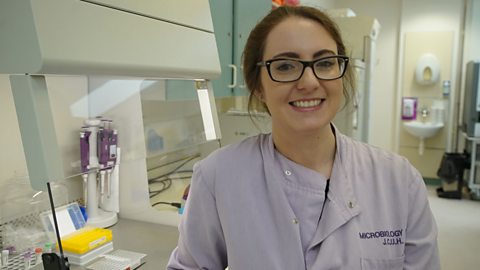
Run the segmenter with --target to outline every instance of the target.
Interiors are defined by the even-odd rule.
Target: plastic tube
[[[1,258],[2,266],[6,266],[8,265],[9,255],[9,250],[2,250],[2,254]]]
[[[105,174],[106,174],[105,170],[101,170],[100,173],[100,201],[101,199],[102,203],[104,198],[103,198],[105,191]]]
[[[23,256],[24,268],[26,270],[28,270],[30,268],[30,264],[31,256],[32,255],[30,250],[29,250],[25,252]]]
[[[35,250],[35,265],[40,264],[42,261],[42,248],[38,247]]]
[[[87,188],[88,178],[88,174],[84,174],[82,175],[83,183],[83,191],[84,205],[87,205],[88,204],[87,195]]]
[[[108,169],[107,172],[107,183],[106,188],[107,190],[106,195],[107,193],[107,198],[110,198],[111,194],[112,177],[112,169]]]

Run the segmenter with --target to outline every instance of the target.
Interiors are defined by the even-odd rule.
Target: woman
[[[344,45],[335,24],[322,11],[306,7],[281,7],[271,12],[253,30],[247,42],[244,53],[244,77],[251,94],[250,101],[258,101],[266,107],[272,118],[272,133],[256,136],[218,150],[196,165],[184,216],[179,227],[180,233],[178,246],[171,255],[168,269],[247,269],[439,269],[436,226],[427,201],[426,189],[421,176],[404,158],[353,140],[341,134],[331,123],[351,90],[352,75]]]

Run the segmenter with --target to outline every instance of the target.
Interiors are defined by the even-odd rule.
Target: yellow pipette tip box
[[[111,241],[112,241],[112,230],[107,229],[92,227],[87,226],[80,229],[63,237],[62,238],[62,249],[66,252],[77,254],[82,254],[86,253]]]

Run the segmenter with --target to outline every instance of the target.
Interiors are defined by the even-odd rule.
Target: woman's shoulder
[[[241,141],[224,146],[210,153],[207,157],[200,161],[198,166],[207,167],[205,168],[220,167],[222,166],[227,167],[240,167],[247,166],[252,162],[258,162],[259,159],[261,159],[261,149],[262,145],[267,143],[269,134],[258,134],[260,135],[253,136],[246,138]]]
[[[351,152],[351,154],[367,155],[372,158],[376,158],[392,160],[406,160],[403,156],[397,154],[389,150],[367,143],[359,141],[342,134],[340,134],[339,138],[339,142],[341,146],[343,146],[344,150]]]
[[[341,142],[342,149],[340,154],[345,170],[351,179],[356,179],[354,185],[361,189],[366,187],[371,188],[374,186],[380,186],[384,187],[383,192],[391,191],[396,193],[403,192],[407,195],[412,190],[424,185],[423,178],[418,170],[412,165],[408,159],[394,152],[366,143],[357,141],[342,135]],[[364,177],[359,178],[360,174]]]
[[[352,161],[360,162],[364,165],[371,165],[377,168],[390,168],[396,170],[402,170],[406,169],[415,171],[416,170],[411,164],[405,157],[386,149],[363,142],[358,141],[354,139],[348,137],[340,133],[339,139],[339,143],[341,148],[341,155]]]

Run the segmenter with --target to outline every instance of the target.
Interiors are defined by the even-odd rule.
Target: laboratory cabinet
[[[466,140],[466,145],[465,150],[469,155],[469,165],[470,165],[469,169],[468,180],[468,187],[470,190],[471,199],[480,200],[480,154],[479,156],[480,148],[480,137],[470,137],[465,133],[461,133]]]
[[[271,10],[272,4],[271,0],[210,0],[210,6],[221,67],[221,77],[213,81],[213,86],[215,97],[221,97],[245,95],[247,92],[243,80],[243,76],[241,60],[244,47],[249,34],[251,30],[257,23],[261,19]]]

